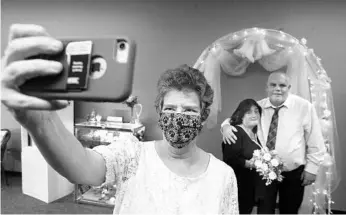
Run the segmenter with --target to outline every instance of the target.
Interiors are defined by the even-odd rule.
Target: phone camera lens
[[[125,50],[126,46],[127,45],[123,42],[119,43],[119,49],[121,50]]]

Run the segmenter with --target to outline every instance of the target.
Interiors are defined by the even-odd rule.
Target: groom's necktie
[[[278,113],[279,111],[283,106],[279,107],[273,109],[275,110],[271,120],[271,123],[269,129],[267,141],[266,146],[271,150],[275,149],[276,139],[277,134],[278,120]]]

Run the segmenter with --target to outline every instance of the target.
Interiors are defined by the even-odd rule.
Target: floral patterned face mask
[[[201,118],[200,115],[191,115],[180,113],[171,113],[161,112],[160,117],[158,124],[163,131],[166,139],[172,146],[179,149],[184,147],[190,143],[198,135],[202,128]]]

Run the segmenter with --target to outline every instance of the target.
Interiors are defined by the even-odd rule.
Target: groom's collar
[[[279,107],[283,106],[287,108],[290,108],[292,104],[292,100],[291,96],[292,97],[290,93],[289,93],[285,102],[281,105]],[[264,109],[271,108],[276,108],[270,101],[269,97],[268,97],[264,105]]]

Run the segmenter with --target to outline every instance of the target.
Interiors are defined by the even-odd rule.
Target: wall
[[[243,28],[258,27],[275,29],[282,28],[286,32],[298,38],[307,37],[308,46],[313,48],[316,54],[322,58],[322,63],[333,81],[332,85],[337,123],[341,143],[346,142],[346,133],[341,131],[346,125],[346,96],[344,83],[346,79],[346,67],[343,62],[346,55],[345,37],[346,33],[346,2],[340,1],[282,1],[278,2],[261,0],[253,1],[145,1],[56,1],[22,1],[6,0],[1,2],[3,7],[2,22],[2,44],[5,44],[9,25],[16,22],[33,23],[44,25],[52,35],[57,37],[76,36],[98,36],[122,34],[133,37],[138,42],[138,51],[134,81],[134,94],[139,96],[140,101],[144,106],[142,121],[147,127],[146,140],[161,138],[161,134],[156,125],[157,117],[153,107],[153,103],[155,96],[155,87],[158,76],[166,69],[185,63],[192,65],[205,47],[220,37]],[[252,97],[258,99],[264,96],[264,85],[267,73],[255,65],[244,78],[232,78],[222,75],[223,109],[219,116],[220,121],[230,114],[240,100],[246,97]],[[220,158],[221,156],[219,127],[204,132],[200,140],[200,146]],[[75,113],[77,117],[83,117],[94,108],[104,115],[112,114],[119,104],[77,103]],[[346,171],[343,171],[343,180],[337,190],[333,195],[335,202],[334,208],[346,210],[342,203],[346,197]],[[3,116],[1,120],[2,127],[10,127],[15,129],[18,125],[8,116],[8,112],[2,108],[1,112]],[[341,153],[346,151],[346,145],[341,145]],[[17,135],[12,141],[19,141]]]

